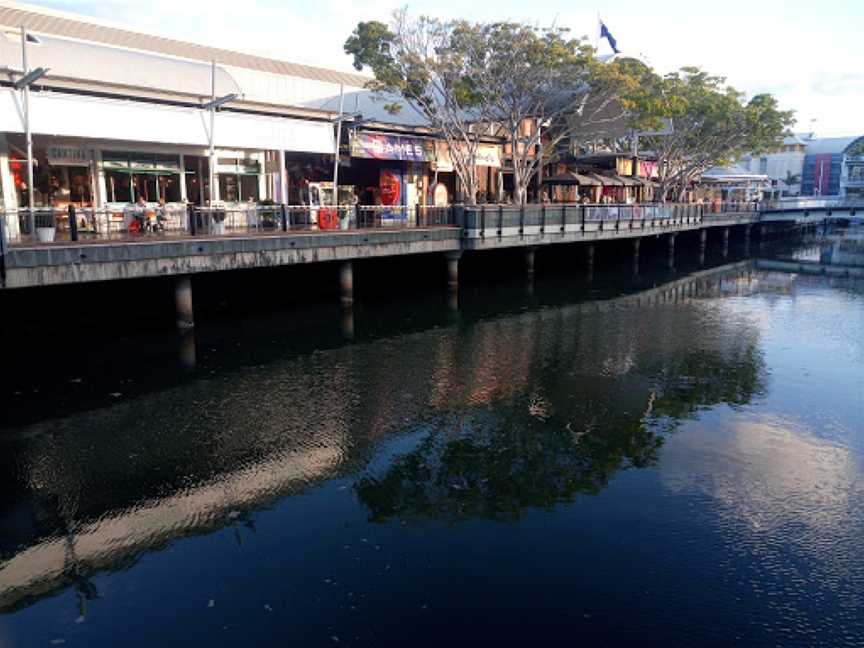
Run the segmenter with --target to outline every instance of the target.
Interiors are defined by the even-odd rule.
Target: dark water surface
[[[352,317],[329,305],[227,318],[205,324],[185,341],[168,332],[59,340],[10,350],[0,378],[0,646],[158,646],[673,645],[863,646],[864,642],[864,281],[762,271],[735,254],[710,270],[646,268],[639,278],[607,267],[589,285],[580,272],[541,268],[534,282],[478,279],[463,286],[459,308],[432,290],[392,305],[380,297],[360,300]],[[854,258],[861,250],[841,232],[777,253],[800,259]]]

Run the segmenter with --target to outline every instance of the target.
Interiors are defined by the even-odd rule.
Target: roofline
[[[267,68],[287,66],[294,68],[294,76],[326,82],[321,76],[331,77],[333,83],[340,83],[354,87],[364,87],[372,78],[363,75],[293,62],[255,54],[220,48],[196,42],[164,37],[154,38],[123,25],[88,16],[5,0],[0,0],[0,24],[18,29],[22,24],[35,34],[43,34],[149,53],[155,53],[189,60],[209,62],[214,61],[221,65],[266,72],[277,73]],[[139,42],[150,42],[154,47],[140,49],[118,44],[107,37],[99,38],[98,33],[92,37],[82,37],[63,29],[53,29],[35,26],[31,28],[26,25],[27,20],[10,20],[2,15],[4,10],[29,13],[39,17],[71,22],[75,24],[111,30],[114,36],[125,35],[139,37],[149,36],[149,40]],[[170,48],[199,49],[199,56],[181,55]],[[246,59],[246,64],[233,59]]]

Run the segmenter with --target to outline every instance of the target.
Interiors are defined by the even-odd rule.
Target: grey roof
[[[717,181],[743,179],[769,181],[768,176],[764,174],[754,173],[741,167],[736,165],[725,167],[713,167],[702,174],[702,180],[715,180]]]
[[[31,68],[40,66],[49,68],[49,77],[77,81],[86,81],[103,85],[140,88],[207,97],[211,92],[211,64],[99,44],[40,34],[37,41],[28,45],[28,63]],[[20,35],[0,32],[0,61],[12,68],[21,70],[21,50]],[[216,92],[218,96],[234,93],[241,94],[243,90],[229,72],[217,65],[216,70]]]
[[[0,24],[17,29],[24,25],[29,31],[39,34],[49,34],[146,51],[172,56],[250,69],[254,70],[358,87],[363,87],[370,79],[366,76],[287,62],[275,59],[161,37],[150,33],[145,34],[121,27],[106,25],[88,17],[0,0]]]
[[[852,136],[850,137],[820,138],[811,140],[807,143],[806,152],[807,155],[835,154],[841,154],[851,144],[862,136]]]
[[[428,121],[400,96],[392,93],[376,93],[369,91],[351,91],[344,94],[343,112],[348,113],[359,112],[364,121],[374,122],[412,128],[429,126]],[[338,112],[340,98],[338,94],[323,99],[310,101],[302,103],[301,107],[309,108],[331,112]],[[391,104],[396,104],[402,106],[398,113],[392,114],[384,108]]]

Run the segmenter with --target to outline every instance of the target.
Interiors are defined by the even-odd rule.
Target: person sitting
[[[132,218],[128,228],[131,233],[144,233],[146,224],[145,215],[146,208],[147,206],[143,196],[139,195],[135,203],[130,209]]]

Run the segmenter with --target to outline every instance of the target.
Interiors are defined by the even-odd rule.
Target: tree
[[[375,91],[399,95],[428,122],[432,129],[446,141],[453,166],[464,188],[466,202],[474,205],[479,185],[476,164],[481,135],[490,133],[490,128],[483,118],[489,112],[484,109],[483,98],[472,85],[478,74],[477,66],[483,59],[483,45],[479,40],[477,27],[463,20],[445,22],[429,17],[410,18],[405,10],[395,11],[390,27],[378,21],[360,22],[344,45],[344,50],[354,57],[354,67],[359,70],[369,66],[376,78],[368,86]],[[402,109],[398,102],[392,102],[384,107],[393,114]]]
[[[787,171],[786,177],[783,181],[785,188],[787,192],[791,191],[792,187],[800,183],[801,181],[801,174],[794,174],[790,171]]]
[[[638,130],[659,132],[642,140],[657,155],[659,190],[655,193],[662,201],[672,189],[680,199],[689,184],[710,167],[725,164],[747,152],[757,154],[777,150],[793,121],[793,112],[779,110],[776,99],[768,94],[759,94],[746,102],[742,93],[726,85],[724,78],[710,75],[697,68],[687,67],[665,76],[646,75],[641,85],[628,95],[626,105],[631,109],[633,126]]]
[[[625,109],[619,98],[636,81],[626,64],[616,63],[608,65],[596,60],[594,49],[581,39],[569,37],[569,30],[561,28],[537,29],[521,23],[502,22],[476,26],[477,39],[483,48],[483,58],[475,68],[477,73],[471,84],[483,99],[482,105],[488,112],[486,120],[496,125],[499,133],[506,138],[513,167],[516,202],[525,202],[527,191],[541,164],[552,162],[575,139],[588,139],[609,135],[625,127]]]
[[[353,55],[355,68],[371,67],[376,79],[370,86],[379,91],[397,93],[416,109],[447,142],[456,171],[467,190],[467,200],[472,203],[477,187],[476,152],[481,134],[500,136],[508,142],[508,154],[512,160],[516,201],[524,203],[528,189],[541,164],[553,161],[560,151],[560,144],[590,130],[593,136],[614,124],[623,127],[625,113],[619,98],[633,78],[621,64],[604,65],[595,58],[594,48],[560,28],[539,29],[516,22],[476,23],[465,21],[442,22],[426,16],[411,20],[403,10],[395,13],[391,29],[379,22],[360,23],[345,44],[345,51]],[[392,111],[399,109],[396,104],[389,104]]]

